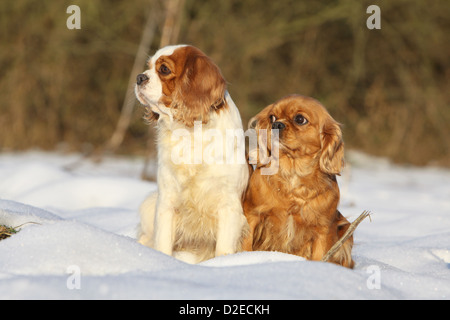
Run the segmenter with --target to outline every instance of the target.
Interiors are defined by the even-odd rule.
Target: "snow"
[[[353,254],[356,264],[353,270],[327,263],[307,261],[300,257],[276,252],[247,252],[218,257],[196,265],[188,264],[136,243],[136,227],[138,223],[138,207],[148,194],[157,189],[155,183],[139,179],[144,160],[137,158],[106,158],[101,162],[95,163],[75,155],[31,151],[22,153],[0,153],[0,224],[11,226],[23,225],[18,233],[0,242],[0,299],[446,299],[450,299],[450,170],[395,166],[385,159],[375,158],[356,152],[348,152],[348,165],[339,180],[341,191],[340,211],[352,221],[364,210],[372,211],[371,220],[365,219],[355,232],[355,243]]]

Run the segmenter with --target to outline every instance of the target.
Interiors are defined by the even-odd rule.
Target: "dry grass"
[[[24,226],[28,224],[40,224],[40,223],[29,221],[31,222],[26,222],[20,225],[14,227],[10,227],[5,225],[0,225],[0,241],[10,237],[20,231],[20,229]]]
[[[16,233],[17,233],[17,230],[14,228],[2,225],[0,225],[0,241],[5,239],[11,236]]]

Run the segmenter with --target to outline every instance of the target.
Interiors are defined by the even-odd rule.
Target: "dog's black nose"
[[[284,124],[281,122],[274,122],[272,125],[272,129],[276,129],[281,130],[285,128],[286,127],[285,124]]]
[[[145,74],[138,74],[137,77],[137,84],[139,85],[146,81],[150,80],[149,79]]]

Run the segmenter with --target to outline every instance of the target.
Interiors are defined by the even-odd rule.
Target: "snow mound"
[[[238,253],[228,256],[220,256],[203,262],[198,265],[214,267],[234,266],[239,265],[249,265],[261,263],[279,262],[290,261],[305,261],[305,259],[301,257],[293,255],[277,252],[269,252],[258,251],[254,252],[244,252]]]
[[[355,153],[349,155],[350,165],[339,179],[342,197],[340,211],[352,221],[364,210],[371,210],[372,223],[366,218],[356,231],[354,251],[355,269],[351,270],[333,264],[307,261],[300,257],[277,252],[244,252],[215,258],[196,265],[188,264],[136,243],[136,227],[138,223],[138,208],[147,195],[156,189],[156,183],[140,181],[139,176],[142,163],[139,159],[109,158],[99,164],[79,160],[79,156],[33,152],[0,155],[0,224],[20,228],[19,232],[0,242],[0,299],[450,299],[450,171],[433,168],[408,168],[391,165],[388,161]]]

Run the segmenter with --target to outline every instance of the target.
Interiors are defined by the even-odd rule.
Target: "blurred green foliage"
[[[329,0],[319,1],[282,0],[275,1],[247,0],[208,1],[204,0],[186,0],[180,17],[181,29],[178,42],[195,45],[209,55],[218,64],[229,84],[229,91],[241,111],[244,122],[267,105],[290,93],[298,93],[315,97],[325,105],[336,120],[342,123],[347,147],[389,157],[398,162],[450,165],[450,97],[449,82],[450,74],[449,43],[450,5],[449,0],[419,1],[402,0],[380,1]],[[68,150],[79,150],[88,145],[96,148],[104,145],[114,131],[128,87],[128,80],[147,17],[151,14],[158,20],[156,34],[148,54],[152,54],[158,47],[165,13],[163,0],[108,1],[104,0],[55,1],[5,0],[0,3],[0,149],[16,150],[34,147],[52,149],[63,143]],[[123,153],[144,153],[149,130],[141,119],[143,110],[136,104],[136,109],[124,142],[119,151]],[[381,7],[381,30],[368,30],[366,7],[375,3]],[[81,9],[81,30],[68,30],[66,7],[76,3]]]

